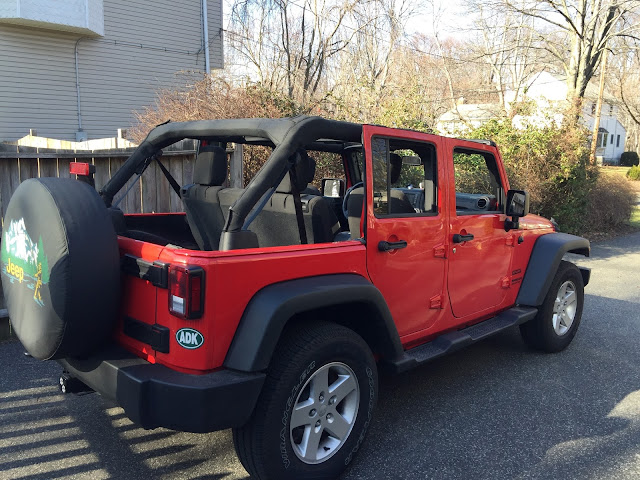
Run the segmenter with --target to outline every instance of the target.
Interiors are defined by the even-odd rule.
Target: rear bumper
[[[229,370],[222,370],[202,375],[193,375],[177,372],[159,364],[152,364],[115,345],[110,346],[86,359],[63,359],[58,361],[70,374],[104,396],[113,400],[124,409],[127,416],[136,423],[147,429],[161,427],[190,432],[207,432],[242,426],[249,418],[254,408],[265,378],[264,373],[246,373]]]

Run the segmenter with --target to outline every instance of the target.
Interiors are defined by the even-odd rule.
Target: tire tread
[[[260,440],[265,435],[264,424],[261,420],[268,414],[266,406],[268,399],[273,398],[280,387],[278,380],[283,377],[296,373],[300,366],[298,359],[310,351],[338,338],[342,339],[346,338],[359,343],[361,347],[367,350],[373,359],[368,346],[361,337],[351,330],[343,326],[334,323],[322,321],[298,322],[285,330],[267,370],[267,377],[255,409],[249,421],[242,427],[233,429],[233,441],[240,462],[250,475],[252,479],[261,480],[272,480],[265,468],[265,455]]]

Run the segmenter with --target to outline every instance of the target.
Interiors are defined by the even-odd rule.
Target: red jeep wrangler
[[[156,127],[98,194],[87,181],[48,178],[23,181],[9,203],[2,234],[2,281],[15,333],[33,358],[57,360],[63,367],[62,390],[92,389],[116,401],[133,421],[148,429],[163,427],[195,433],[232,428],[236,451],[247,472],[259,479],[331,479],[339,475],[359,450],[373,416],[378,390],[377,367],[402,372],[518,324],[526,344],[552,353],[564,349],[574,337],[580,321],[589,271],[562,260],[567,251],[589,256],[589,241],[556,231],[551,222],[528,213],[528,194],[510,189],[500,154],[492,142],[447,138],[410,131],[300,116],[296,118],[216,120],[166,124]],[[168,173],[167,178],[182,198],[185,214],[124,215],[112,204],[117,193],[161,154],[161,149],[185,138],[201,140],[191,183],[180,188]],[[268,161],[245,189],[223,187],[228,175],[226,144],[231,142],[272,148]],[[332,162],[345,169],[343,178],[324,178],[322,193],[310,187],[317,162]]]

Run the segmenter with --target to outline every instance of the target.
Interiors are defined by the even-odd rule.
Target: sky
[[[465,11],[467,3],[463,0],[433,0],[433,3],[429,2],[424,2],[424,7],[408,21],[405,32],[409,35],[416,33],[420,33],[431,35],[435,34],[434,29],[433,15],[434,9],[440,17],[437,27],[441,34],[441,38],[445,39],[450,36],[454,36],[460,38],[461,31],[470,26],[470,18]],[[224,5],[223,9],[224,15],[224,28],[228,29],[228,16],[234,0],[224,0]]]

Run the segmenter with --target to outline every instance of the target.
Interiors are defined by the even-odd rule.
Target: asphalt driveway
[[[528,351],[515,329],[399,377],[383,377],[376,418],[362,451],[343,479],[638,479],[640,473],[640,232],[593,247],[593,258],[579,261],[593,269],[580,330],[572,345],[561,354],[549,355]],[[146,431],[136,427],[115,407],[96,395],[62,396],[55,385],[61,369],[53,362],[42,363],[24,356],[19,343],[13,341],[0,344],[0,362],[4,374],[0,378],[0,479],[114,478],[131,479],[167,478],[194,479],[239,479],[248,478],[235,456],[229,431],[206,434],[186,434],[164,430]]]

